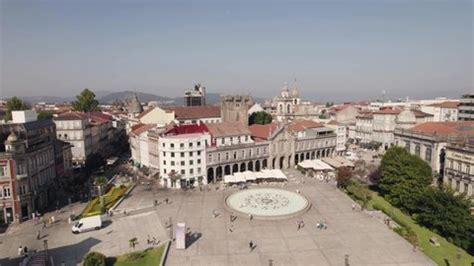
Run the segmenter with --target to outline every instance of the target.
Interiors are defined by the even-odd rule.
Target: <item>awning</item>
[[[316,160],[305,160],[299,163],[298,165],[306,169],[312,169],[316,171],[333,170],[334,170],[331,166],[324,162],[318,159],[314,159]]]

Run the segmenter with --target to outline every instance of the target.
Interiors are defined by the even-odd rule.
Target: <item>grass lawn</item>
[[[139,251],[130,253],[120,256],[113,258],[107,258],[107,266],[132,266],[132,265],[136,266],[155,265],[159,265],[161,258],[165,255],[165,251],[166,243],[156,248],[145,250],[147,251]]]
[[[439,265],[471,265],[471,262],[474,262],[474,257],[470,255],[465,251],[448,242],[446,239],[439,235],[432,232],[426,228],[420,226],[413,221],[411,217],[403,213],[398,209],[393,207],[382,197],[375,193],[373,193],[368,207],[371,209],[374,203],[380,206],[388,212],[411,228],[417,235],[419,246],[426,255]],[[429,239],[434,236],[440,244],[440,246],[435,246],[430,244]],[[461,254],[460,264],[456,258],[457,251],[459,250]]]
[[[126,191],[128,187],[113,187],[103,196],[104,198],[104,202],[106,209],[108,209],[112,207],[120,198]],[[81,214],[81,217],[85,217],[102,214],[101,210],[100,209],[100,201],[99,197],[96,197],[86,205],[86,206]]]

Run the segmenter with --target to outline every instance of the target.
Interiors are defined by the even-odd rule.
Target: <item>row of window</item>
[[[175,148],[175,143],[169,143],[169,147],[172,149]],[[193,142],[189,142],[188,145],[189,148],[191,148],[195,145],[194,144]],[[200,147],[201,145],[201,141],[197,141],[196,143],[197,147]],[[185,144],[184,143],[180,143],[179,146],[181,148],[185,148]],[[162,144],[162,147],[166,148],[166,144],[164,141]]]
[[[462,193],[466,193],[468,197],[469,196],[473,195],[473,192],[469,190],[469,184],[467,183],[462,182],[462,186],[461,183],[461,181],[457,180],[456,180],[455,184],[453,184],[453,180],[452,178],[448,178],[448,181],[451,187],[452,188],[456,191]]]
[[[232,154],[229,152],[221,153],[217,153],[216,163],[217,162],[221,162],[221,154],[223,154],[225,162],[231,159],[235,160],[240,159],[244,159],[246,158],[246,154],[248,155],[247,158],[251,158],[253,153],[253,149],[248,149],[247,152],[243,149],[241,150],[232,152]],[[212,162],[214,158],[213,159],[214,155],[210,153],[208,155],[208,162]],[[256,148],[256,156],[260,156],[260,148]],[[262,154],[266,154],[267,151],[265,146],[262,149]],[[240,152],[240,156],[239,158],[239,154]]]
[[[236,143],[239,144],[241,143],[241,137],[239,136],[240,137],[236,137]],[[227,138],[220,138],[220,142],[221,142],[220,144],[224,145],[225,143],[225,139]],[[249,138],[249,137],[247,134],[244,138],[245,142],[248,142]],[[230,143],[234,143],[234,137],[230,137],[229,140],[230,138]],[[213,141],[216,142],[217,142],[216,138],[214,138]]]
[[[470,165],[468,164],[463,164],[462,162],[451,160],[453,159],[448,159],[448,162],[449,168],[453,169],[457,169],[457,171],[462,172],[468,174],[470,174]]]
[[[181,169],[179,173],[180,174],[183,176],[187,174],[185,173],[188,172],[189,175],[193,175],[194,173],[194,169],[192,168],[190,169],[187,170],[189,171],[184,170],[186,169]],[[201,174],[202,173],[202,169],[203,168],[199,167],[196,169],[197,174]],[[163,173],[166,174],[168,173],[166,168],[163,168]],[[171,168],[170,173],[174,171],[176,172],[176,171],[172,169]]]
[[[189,160],[188,166],[189,165],[194,165],[194,160]],[[170,161],[170,165],[172,166],[176,166],[175,161]],[[180,165],[182,166],[186,166],[185,161],[180,161]],[[198,165],[201,164],[201,159],[197,159],[196,162]],[[167,165],[167,161],[165,160],[163,160],[163,165]]]
[[[181,152],[179,153],[181,158],[184,158],[186,154],[185,152]],[[176,153],[174,152],[169,152],[171,157],[174,158],[175,158]],[[194,154],[194,152],[192,152],[194,151],[188,152],[188,154],[191,158]],[[201,151],[196,151],[197,156],[200,156],[201,155]],[[167,152],[163,152],[163,153],[164,158],[167,154]]]
[[[426,146],[425,148],[424,159],[425,160],[429,162],[431,162],[432,156],[432,151],[431,147]],[[414,154],[420,158],[424,158],[421,155],[421,148],[420,144],[415,144],[415,149]],[[410,142],[405,142],[405,149],[409,152],[411,152],[411,146]],[[396,141],[396,145],[398,146],[398,141]]]

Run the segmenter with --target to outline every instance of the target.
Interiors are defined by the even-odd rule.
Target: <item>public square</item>
[[[131,214],[127,216],[115,214],[106,227],[98,231],[75,235],[70,232],[70,226],[65,218],[43,231],[47,235],[49,249],[53,255],[56,263],[63,262],[67,265],[77,265],[85,253],[92,250],[101,252],[108,256],[114,256],[131,251],[128,242],[129,238],[138,237],[138,249],[145,249],[147,236],[155,237],[162,243],[169,238],[169,232],[166,226],[170,218],[174,225],[179,222],[187,223],[188,241],[186,250],[176,250],[173,242],[168,253],[166,265],[269,265],[270,261],[275,265],[344,265],[346,258],[351,265],[435,265],[421,251],[414,252],[411,245],[391,230],[383,223],[360,209],[352,210],[353,201],[342,192],[336,189],[333,184],[305,177],[295,170],[286,170],[289,183],[269,186],[294,191],[298,190],[311,201],[312,205],[309,210],[300,216],[275,220],[260,220],[238,215],[234,222],[230,221],[230,213],[224,206],[225,197],[239,190],[235,188],[218,189],[210,185],[210,189],[189,191],[157,189],[148,190],[139,184],[121,204],[114,213],[122,213],[124,209]],[[5,234],[1,235],[0,253],[1,265],[18,265],[14,259],[17,255],[18,246],[27,244],[30,249],[42,249],[44,239],[36,240],[36,233],[42,226],[29,222],[21,225],[22,231],[13,227]],[[327,225],[327,229],[317,229],[316,224],[322,220]],[[304,221],[304,227],[298,230],[297,225],[298,220]],[[251,240],[257,246],[252,250],[248,247]],[[79,212],[82,205],[74,205],[75,211]],[[156,207],[152,207],[156,198],[160,204]],[[69,213],[69,209],[64,209],[63,217]],[[213,218],[213,209],[220,214]],[[265,185],[251,185],[250,189]]]

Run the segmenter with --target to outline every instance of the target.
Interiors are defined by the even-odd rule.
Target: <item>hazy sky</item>
[[[387,97],[402,97],[425,98],[433,96],[447,96],[456,97],[465,92],[473,91],[473,2],[452,0],[440,1],[393,0],[363,1],[319,1],[291,3],[287,1],[207,1],[76,1],[72,0],[54,1],[1,1],[1,96],[20,95],[72,95],[86,87],[96,90],[116,91],[130,89],[166,96],[179,96],[195,82],[202,82],[211,92],[230,93],[249,93],[256,96],[272,96],[277,94],[285,82],[297,78],[303,97],[315,100],[340,100],[381,98],[381,91],[386,90]]]

